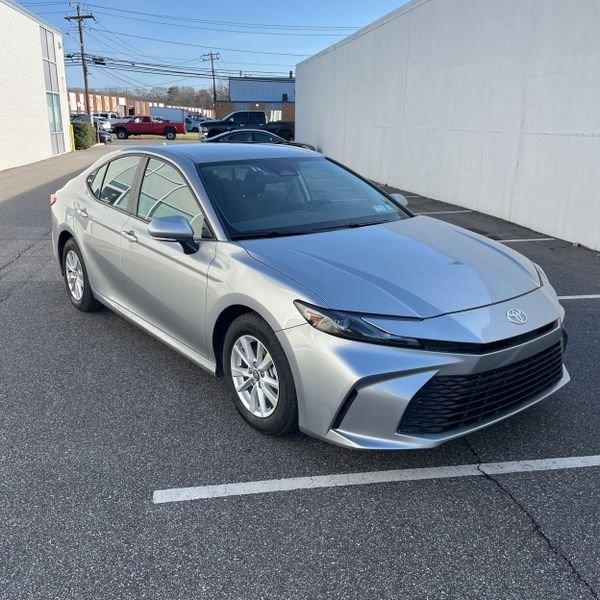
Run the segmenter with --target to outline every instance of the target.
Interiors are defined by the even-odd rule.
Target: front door
[[[203,355],[207,354],[207,344],[204,335],[205,302],[208,270],[215,254],[216,244],[205,222],[204,216],[194,194],[179,171],[169,163],[152,157],[147,163],[141,183],[136,212],[125,227],[125,245],[123,249],[123,268],[126,280],[126,306],[140,317],[182,343]],[[180,215],[189,221],[199,242],[200,249],[195,254],[185,255],[179,243],[158,240],[149,235],[147,225],[154,217]]]

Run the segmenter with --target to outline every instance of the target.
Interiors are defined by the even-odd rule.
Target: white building
[[[63,55],[62,34],[55,28],[20,6],[8,0],[0,0],[0,170],[33,162],[70,150],[69,109]]]
[[[600,250],[600,0],[414,0],[297,66],[296,138],[312,144],[376,181],[497,216],[554,236]]]

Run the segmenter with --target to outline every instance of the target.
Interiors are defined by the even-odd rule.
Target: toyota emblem
[[[526,313],[519,309],[511,309],[507,311],[506,315],[509,321],[516,324],[521,325],[526,323],[528,319]]]

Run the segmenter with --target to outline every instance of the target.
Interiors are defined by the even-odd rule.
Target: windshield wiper
[[[342,229],[353,228],[357,228],[367,226],[376,225],[389,222],[390,221],[386,221],[376,220],[378,221],[364,222],[354,222],[346,223],[342,225],[329,226],[321,228],[317,228],[310,231],[310,233],[318,232],[323,231],[328,231]]]
[[[352,222],[341,225],[328,226],[320,228],[316,228],[307,230],[293,231],[269,230],[264,232],[248,233],[244,233],[231,236],[232,240],[258,239],[263,238],[271,238],[293,236],[313,234],[319,232],[343,229],[364,227],[365,226],[375,225],[390,222],[386,220],[376,220],[378,221],[364,222]]]
[[[250,239],[269,238],[284,237],[298,235],[302,235],[310,232],[303,231],[297,232],[289,232],[277,230],[268,230],[270,231],[252,233],[242,234],[235,235],[230,238],[233,240],[241,240]]]

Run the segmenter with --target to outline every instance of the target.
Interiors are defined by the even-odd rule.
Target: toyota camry
[[[286,146],[239,144],[195,144],[128,148],[106,155],[51,196],[53,246],[72,305],[82,311],[95,311],[103,305],[123,316],[206,370],[224,379],[235,405],[249,424],[267,434],[280,435],[297,429],[322,439],[353,448],[402,449],[431,447],[512,416],[557,391],[570,380],[563,363],[563,310],[542,268],[510,248],[460,227],[408,211],[404,197],[388,194],[339,163],[308,150]]]

